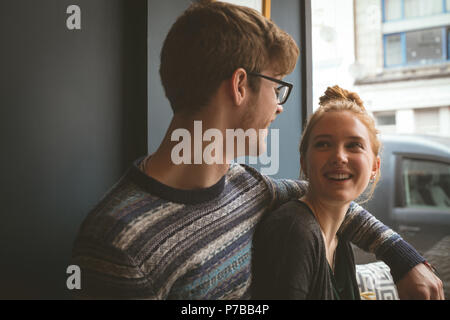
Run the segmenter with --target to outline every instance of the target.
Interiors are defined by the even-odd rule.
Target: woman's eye
[[[362,144],[359,142],[353,142],[351,143],[350,144],[349,142],[348,147],[353,148],[355,148],[364,149]]]
[[[323,148],[331,146],[330,145],[330,143],[325,141],[319,141],[315,143],[315,147],[319,148]]]

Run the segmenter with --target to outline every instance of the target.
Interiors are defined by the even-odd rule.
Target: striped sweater
[[[74,244],[71,263],[81,267],[81,288],[76,296],[86,298],[152,299],[250,299],[252,237],[255,225],[262,216],[290,199],[301,197],[306,189],[306,182],[291,180],[274,180],[245,165],[233,164],[219,182],[209,188],[198,190],[177,190],[162,184],[143,173],[139,166],[143,159],[139,159],[91,211],[82,224]],[[357,204],[352,203],[340,231],[360,247],[375,254],[389,265],[395,278],[400,277],[415,265],[423,261],[422,257],[396,234],[377,220]]]

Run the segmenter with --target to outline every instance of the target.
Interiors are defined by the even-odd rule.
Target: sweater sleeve
[[[414,248],[391,229],[382,223],[366,210],[354,202],[352,202],[339,232],[342,235],[357,246],[367,252],[374,253],[378,259],[383,261],[390,267],[395,283],[399,280],[410,270],[418,264],[426,261]],[[283,179],[278,180],[265,177],[268,185],[271,190],[273,199],[272,208],[275,208],[288,201],[293,199],[302,197],[307,189],[308,185],[307,181]]]
[[[266,183],[272,196],[271,209],[275,209],[287,202],[291,200],[300,198],[306,193],[308,185],[306,181],[286,179],[273,179],[267,176],[263,176]]]
[[[81,286],[80,290],[75,290],[73,297],[77,299],[148,299],[152,300],[161,298],[156,295],[153,286],[150,282],[149,278],[144,275],[139,266],[124,252],[115,248],[99,245],[94,241],[90,241],[89,246],[75,245],[72,255],[71,263],[80,267],[81,271]]]
[[[378,220],[366,210],[357,204],[352,202],[344,220],[340,228],[339,233],[360,248],[376,255],[377,259],[384,261],[390,267],[393,278],[396,283],[399,280],[410,270],[418,264],[426,261],[410,244],[405,241],[395,232]]]

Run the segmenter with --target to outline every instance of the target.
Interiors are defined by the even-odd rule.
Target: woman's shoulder
[[[268,232],[273,231],[278,231],[287,232],[304,236],[313,235],[320,235],[320,227],[311,209],[303,202],[299,200],[292,200],[285,203],[273,211],[266,214],[261,221],[261,223]]]
[[[273,220],[289,220],[290,222],[311,223],[317,223],[316,219],[311,209],[302,201],[295,199],[296,200],[291,200],[278,207],[278,208],[267,214],[266,218]]]

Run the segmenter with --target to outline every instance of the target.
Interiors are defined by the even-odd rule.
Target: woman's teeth
[[[352,176],[349,174],[327,174],[326,177],[333,180],[345,180],[350,178]]]

